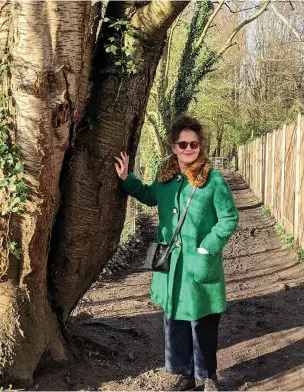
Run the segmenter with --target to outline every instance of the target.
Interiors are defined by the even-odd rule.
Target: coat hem
[[[227,308],[227,302],[224,306],[217,308],[219,309],[214,309],[201,313],[198,314],[194,317],[190,317],[182,314],[174,317],[173,316],[172,311],[170,315],[169,313],[161,303],[156,300],[151,296],[151,301],[157,306],[161,307],[163,311],[166,315],[168,319],[176,320],[189,321],[196,321],[211,314],[216,314],[225,312]]]

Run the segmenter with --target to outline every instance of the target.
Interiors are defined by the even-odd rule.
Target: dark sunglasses
[[[173,143],[178,145],[180,149],[186,149],[189,144],[191,149],[196,149],[200,146],[200,142],[198,141],[192,141],[190,142],[183,141],[179,142]]]

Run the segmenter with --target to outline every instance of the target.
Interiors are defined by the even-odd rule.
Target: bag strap
[[[174,241],[180,229],[183,222],[189,206],[197,187],[193,187],[193,189],[189,197],[182,213],[182,215],[181,215],[174,233],[172,237],[166,252],[170,252]]]

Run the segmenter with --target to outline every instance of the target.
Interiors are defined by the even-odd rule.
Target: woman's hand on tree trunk
[[[119,162],[114,164],[115,166],[116,171],[119,177],[123,180],[124,180],[127,178],[128,174],[129,161],[129,157],[126,153],[122,152],[121,153],[121,158],[115,156],[115,159]]]

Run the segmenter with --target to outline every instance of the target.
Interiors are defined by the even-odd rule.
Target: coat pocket
[[[194,256],[193,265],[193,271],[194,281],[198,283],[211,283],[219,280],[220,274],[220,254],[213,255],[209,254],[201,254],[197,252]]]

